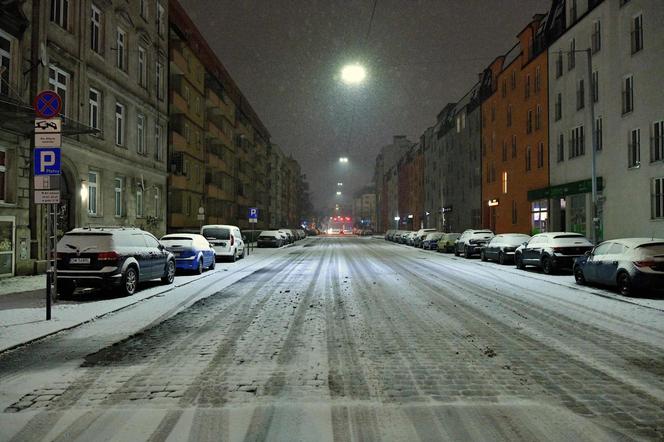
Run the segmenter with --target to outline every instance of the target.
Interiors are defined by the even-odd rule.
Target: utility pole
[[[596,154],[597,146],[595,121],[594,100],[593,92],[594,86],[592,76],[592,51],[590,47],[586,49],[588,81],[590,117],[591,121],[591,177],[592,201],[591,205],[592,221],[592,242],[596,245],[598,241],[598,236],[599,220],[598,215],[597,192]]]

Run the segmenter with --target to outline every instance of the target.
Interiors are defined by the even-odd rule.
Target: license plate
[[[72,264],[90,264],[90,258],[71,257],[69,263]]]
[[[175,257],[177,257],[181,256],[181,253],[179,252],[175,252],[173,253]]]

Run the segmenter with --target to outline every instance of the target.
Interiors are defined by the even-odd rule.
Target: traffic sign
[[[257,223],[257,218],[249,218],[249,223]]]
[[[61,131],[62,121],[59,117],[57,118],[46,119],[40,118],[35,119],[34,129],[35,133],[35,147],[61,147]]]
[[[61,173],[61,148],[52,148],[35,148],[34,175],[57,175]]]
[[[253,207],[251,208],[249,208],[249,219],[258,219],[258,209]]]
[[[35,190],[52,190],[60,188],[60,175],[35,175],[34,178],[34,186]]]
[[[60,204],[60,190],[35,190],[35,204]]]
[[[33,105],[35,111],[38,116],[44,118],[52,118],[59,115],[63,105],[62,98],[54,91],[46,90],[39,93],[35,98]]]

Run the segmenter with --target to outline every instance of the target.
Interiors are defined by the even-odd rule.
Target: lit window
[[[506,171],[505,170],[502,174],[502,192],[503,194],[507,194],[508,190],[508,172]]]

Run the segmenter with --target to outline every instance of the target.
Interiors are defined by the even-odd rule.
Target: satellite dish
[[[44,67],[45,67],[49,65],[49,56],[44,42],[43,42],[41,43],[40,44],[39,52],[40,64]]]

